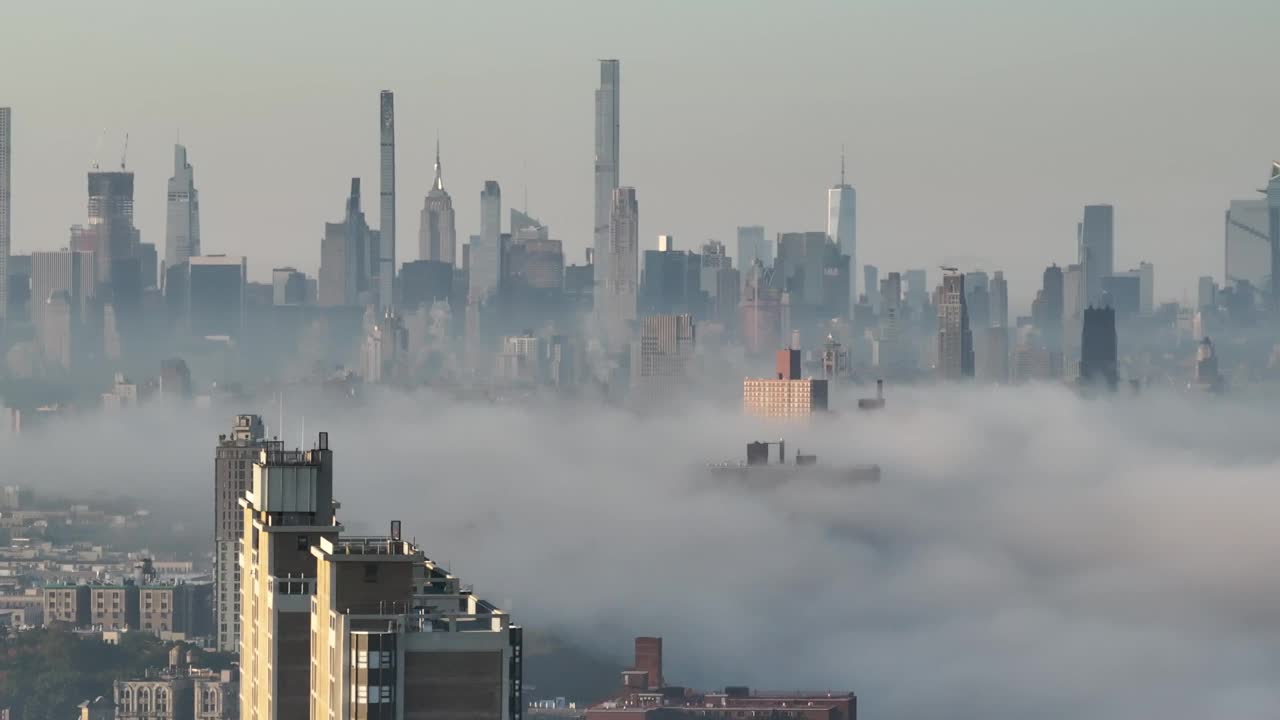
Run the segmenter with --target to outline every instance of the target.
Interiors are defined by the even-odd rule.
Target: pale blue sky
[[[163,246],[164,196],[174,137],[180,128],[201,190],[204,251],[248,254],[251,276],[264,279],[271,266],[290,263],[315,272],[323,221],[339,219],[350,176],[365,178],[367,211],[376,224],[377,105],[380,88],[396,90],[399,156],[398,261],[417,258],[418,213],[430,180],[435,132],[442,136],[446,186],[455,197],[461,239],[478,230],[478,195],[484,179],[500,180],[506,205],[519,204],[527,181],[530,211],[548,223],[575,262],[590,239],[593,93],[600,56],[622,59],[622,181],[638,188],[644,246],[671,232],[683,248],[717,237],[732,249],[735,225],[763,223],[770,232],[824,228],[825,188],[838,177],[840,144],[848,145],[849,179],[859,193],[859,262],[898,270],[950,261],[1006,272],[1022,313],[1048,261],[1073,262],[1075,224],[1083,204],[1109,201],[1117,206],[1116,267],[1155,262],[1158,298],[1181,298],[1200,273],[1222,273],[1222,214],[1229,198],[1251,196],[1280,152],[1279,3],[1257,0],[1188,3],[1169,0],[817,2],[566,1],[544,2],[10,2],[0,29],[0,104],[14,107],[14,245],[17,252],[63,246],[69,226],[85,217],[84,176],[103,128],[110,128],[100,163],[117,164],[123,131],[130,132],[129,166],[137,173],[137,217],[144,239]]]

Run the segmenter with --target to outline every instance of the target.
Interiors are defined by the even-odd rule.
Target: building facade
[[[606,263],[607,273],[602,294],[597,292],[595,300],[597,309],[603,312],[601,319],[609,349],[616,350],[630,339],[630,325],[636,320],[639,284],[639,212],[635,188],[619,187],[614,193],[609,232],[608,258]]]
[[[694,318],[687,314],[675,315],[656,315],[643,318],[640,337],[632,363],[634,387],[645,392],[668,390],[682,386],[689,381],[696,340]]]
[[[455,216],[451,198],[443,184],[439,144],[437,140],[435,164],[435,175],[431,189],[424,198],[424,204],[420,217],[419,246],[419,260],[442,262],[451,265],[455,264],[457,242]]]
[[[11,178],[12,142],[12,113],[10,107],[0,107],[0,335],[4,332],[8,319],[8,259],[11,253]]]
[[[241,606],[241,570],[239,562],[239,544],[244,535],[244,515],[238,503],[251,481],[253,463],[258,459],[260,450],[268,446],[264,424],[260,416],[247,414],[234,417],[230,434],[220,435],[215,450],[214,479],[214,617],[217,649],[222,652],[235,652],[239,650]]]
[[[481,221],[481,232],[477,241],[472,243],[469,260],[468,285],[469,301],[482,305],[498,294],[502,273],[501,200],[501,190],[497,181],[485,181],[480,197]]]
[[[1078,224],[1079,263],[1084,270],[1086,299],[1088,304],[1097,304],[1101,303],[1102,287],[1102,279],[1114,274],[1114,208],[1110,205],[1085,205],[1082,221]]]
[[[594,131],[595,135],[594,174],[594,219],[593,240],[595,275],[598,290],[605,286],[608,273],[611,239],[611,222],[615,192],[620,185],[619,149],[620,145],[620,65],[617,59],[600,60],[600,83],[595,95]]]
[[[187,159],[187,148],[177,143],[174,147],[174,174],[168,181],[165,247],[165,262],[167,268],[174,268],[186,262],[190,257],[202,255],[200,237],[198,192],[194,184],[194,171]]]
[[[949,380],[959,380],[973,377],[975,372],[972,334],[970,329],[965,288],[965,275],[957,272],[948,272],[943,279],[943,285],[939,288],[938,311],[938,377]]]
[[[376,272],[370,272],[378,278],[377,289],[380,309],[384,309],[393,304],[395,299],[396,241],[396,176],[395,153],[394,96],[391,90],[383,90],[380,94],[380,211],[378,237],[379,262]]]
[[[849,257],[850,268],[856,268],[856,190],[846,182],[845,176],[844,159],[842,154],[840,183],[830,188],[827,193],[828,212],[827,217],[827,235],[838,248],[840,253]],[[849,306],[856,304],[858,298],[856,276],[856,272],[851,272],[849,287]],[[874,286],[868,286],[868,292],[874,291]],[[851,313],[851,309],[846,309],[845,313]]]

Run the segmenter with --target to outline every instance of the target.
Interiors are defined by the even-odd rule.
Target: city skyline
[[[57,231],[77,218],[71,176],[83,172],[96,152],[103,165],[112,165],[125,131],[131,134],[130,166],[138,175],[138,227],[151,239],[163,233],[163,189],[176,132],[199,161],[204,194],[203,251],[249,255],[252,279],[263,280],[272,266],[293,265],[313,274],[320,255],[312,240],[324,210],[339,200],[346,177],[378,178],[369,106],[381,86],[400,92],[399,189],[414,198],[429,189],[435,131],[449,144],[457,216],[478,218],[475,194],[486,178],[529,191],[529,210],[557,229],[568,259],[579,262],[591,241],[590,112],[596,57],[618,57],[627,67],[628,91],[622,101],[625,180],[646,196],[646,250],[660,233],[730,242],[737,225],[764,225],[768,234],[823,229],[825,189],[838,180],[839,146],[848,145],[849,182],[860,194],[858,261],[885,268],[931,267],[945,261],[967,269],[1006,270],[1014,312],[1024,313],[1035,288],[1027,279],[1051,260],[1065,266],[1075,258],[1073,227],[1083,204],[1106,203],[1116,206],[1116,268],[1151,260],[1157,267],[1159,300],[1190,296],[1198,276],[1222,269],[1222,215],[1231,200],[1251,198],[1266,180],[1267,162],[1280,152],[1263,119],[1280,114],[1279,102],[1247,91],[1249,74],[1262,72],[1264,43],[1249,42],[1270,6],[1237,1],[1205,18],[1190,10],[1167,13],[1141,37],[1130,37],[1140,19],[1125,7],[1111,11],[1086,56],[1057,34],[1046,37],[1042,20],[1016,11],[991,24],[967,20],[972,36],[1004,38],[996,30],[1025,31],[955,59],[958,39],[923,48],[925,35],[958,11],[942,7],[928,21],[903,11],[829,10],[860,34],[889,33],[902,48],[868,37],[845,66],[806,65],[815,52],[803,50],[773,69],[736,47],[694,66],[693,81],[718,89],[696,97],[685,84],[664,81],[676,62],[694,50],[690,38],[712,27],[714,13],[698,8],[679,10],[670,57],[651,49],[652,22],[608,48],[582,35],[502,79],[493,107],[466,92],[498,58],[436,76],[428,84],[405,73],[413,54],[379,49],[366,70],[334,72],[324,89],[349,102],[325,114],[326,153],[315,153],[314,93],[308,83],[267,101],[280,127],[293,126],[302,142],[280,142],[281,132],[250,132],[251,118],[209,111],[200,97],[156,107],[150,87],[122,78],[114,99],[92,114],[63,112],[66,101],[48,89],[65,79],[72,94],[83,81],[67,76],[35,87],[20,79],[3,102],[15,108],[14,241],[17,252],[61,247]],[[1179,44],[1199,26],[1245,17],[1251,20],[1231,29],[1238,41],[1214,54]],[[1240,109],[1228,120],[1184,118],[1173,105],[1196,91]],[[233,63],[225,73],[196,72],[183,88],[208,91],[262,86]],[[112,68],[137,71],[144,48],[168,42],[121,29],[136,51],[104,60]],[[1054,116],[1066,104],[1108,107],[1106,126],[1093,119],[1070,128]],[[1039,83],[1025,87],[1025,72],[1001,64],[995,51],[1021,52],[1021,64],[1044,71]],[[32,8],[33,19],[58,27],[105,19],[94,9],[53,19]],[[752,39],[763,11],[747,9],[723,22]],[[820,34],[832,31],[800,10],[771,20]],[[269,194],[243,180],[288,170],[292,182]],[[537,118],[503,109],[535,96],[556,109]],[[918,213],[921,189],[936,182],[949,186],[930,213]],[[266,48],[264,33],[285,21],[268,12],[264,28],[246,38],[250,48]],[[440,13],[443,26],[468,28],[473,9]],[[416,228],[416,202],[397,204],[397,226]],[[322,8],[316,22],[323,33],[347,16],[338,8]],[[197,44],[197,68],[221,61],[223,49]],[[305,60],[320,77],[332,62],[305,53],[281,71]],[[1061,10],[1064,30],[1085,25],[1085,13]],[[890,67],[873,75],[846,72],[873,59]],[[923,69],[949,51],[948,65],[932,80]],[[754,77],[750,115],[741,105],[747,77]],[[414,259],[399,232],[399,261]],[[1212,136],[1228,131],[1234,139],[1228,148]],[[1142,103],[1122,92],[1138,83]],[[458,231],[464,238],[478,230],[468,221]],[[599,19],[598,11],[580,9],[585,21]],[[959,243],[969,258],[947,257]],[[1181,82],[1176,100],[1168,77]]]

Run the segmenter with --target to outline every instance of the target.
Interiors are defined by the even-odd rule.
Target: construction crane
[[[940,266],[941,270],[947,273],[955,273],[959,272],[958,268],[954,267],[946,266]]]

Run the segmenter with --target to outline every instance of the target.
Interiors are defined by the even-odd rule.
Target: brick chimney
[[[634,666],[637,671],[646,671],[648,678],[648,689],[658,689],[664,686],[662,671],[662,637],[636,637],[635,642],[635,657]]]

